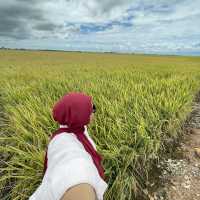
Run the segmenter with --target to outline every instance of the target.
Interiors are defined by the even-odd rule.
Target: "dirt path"
[[[185,125],[184,135],[178,147],[174,157],[169,159],[163,160],[158,167],[162,172],[159,176],[159,187],[150,195],[150,200],[200,200],[200,97],[199,95],[195,102],[193,107],[193,111]]]

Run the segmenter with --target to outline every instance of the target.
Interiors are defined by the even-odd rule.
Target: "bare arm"
[[[97,200],[96,194],[94,189],[91,185],[84,183],[83,183],[72,187],[66,191],[60,200],[84,200],[82,199],[87,200]]]

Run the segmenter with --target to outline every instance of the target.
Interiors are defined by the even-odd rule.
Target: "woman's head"
[[[62,97],[54,106],[53,109],[53,116],[54,120],[58,122],[59,124],[66,125],[69,127],[80,127],[89,124],[93,119],[93,110],[95,113],[95,106],[93,106],[92,97],[85,94],[81,92],[70,92]]]

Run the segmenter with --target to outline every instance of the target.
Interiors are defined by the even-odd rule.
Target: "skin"
[[[94,114],[93,112],[90,116],[90,122],[91,124],[94,120]]]
[[[91,185],[84,183],[83,183],[72,187],[66,191],[60,200],[97,200],[96,194],[95,191]]]

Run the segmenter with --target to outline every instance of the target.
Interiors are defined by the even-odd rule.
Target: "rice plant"
[[[97,110],[94,122],[88,126],[88,131],[97,144],[98,149],[103,155],[103,163],[106,170],[106,175],[109,188],[105,196],[105,200],[132,200],[137,198],[138,194],[144,194],[152,163],[158,160],[167,147],[167,141],[177,137],[184,121],[191,110],[192,101],[199,89],[200,83],[199,57],[191,57],[126,55],[50,52],[0,51],[0,62],[1,74],[0,87],[0,144],[1,165],[0,170],[1,200],[26,200],[35,190],[41,181],[42,177],[44,154],[51,134],[58,126],[53,120],[51,113],[53,105],[60,97],[71,91],[82,91],[93,97]]]

